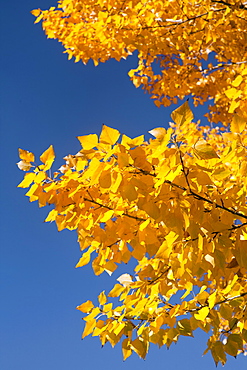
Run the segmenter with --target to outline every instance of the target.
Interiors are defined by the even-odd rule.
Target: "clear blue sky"
[[[170,119],[170,113],[175,107],[158,109],[143,91],[134,87],[127,76],[127,71],[136,65],[135,56],[120,63],[112,61],[97,67],[69,62],[60,44],[53,40],[47,40],[40,25],[33,25],[34,17],[28,12],[37,7],[45,9],[57,3],[51,0],[2,1],[1,10],[1,155],[1,180],[0,184],[1,206],[1,252],[0,256],[1,270],[1,302],[0,306],[1,322],[1,351],[0,370],[31,370],[110,369],[127,370],[156,368],[161,369],[206,370],[216,368],[210,355],[202,356],[206,343],[207,335],[197,332],[195,339],[183,338],[169,349],[152,347],[145,362],[134,355],[123,363],[120,345],[112,349],[108,343],[102,350],[98,337],[81,339],[83,327],[82,314],[74,308],[89,298],[94,301],[103,289],[110,290],[118,276],[126,270],[122,267],[110,277],[106,275],[94,277],[91,267],[74,269],[80,255],[75,232],[65,231],[58,233],[54,224],[43,223],[49,208],[39,209],[37,203],[29,203],[28,198],[24,196],[25,190],[16,187],[24,175],[15,164],[18,160],[18,147],[34,152],[38,156],[53,143],[57,157],[55,166],[59,167],[65,154],[74,154],[81,148],[76,136],[100,132],[102,123],[115,128],[132,137],[142,134],[155,127],[165,126]],[[237,360],[229,359],[225,370],[246,370],[246,358],[240,356]],[[198,120],[202,114],[202,109],[196,109],[195,114]]]

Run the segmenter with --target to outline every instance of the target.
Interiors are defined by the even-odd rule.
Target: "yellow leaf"
[[[130,202],[136,200],[136,199],[138,195],[137,190],[136,192],[135,185],[134,187],[131,183],[127,183],[123,188],[122,190],[124,198],[127,198]]]
[[[116,193],[122,181],[122,175],[119,173],[116,174],[115,172],[113,175],[113,183],[111,188],[111,192]]]
[[[165,238],[168,246],[168,247],[172,246],[172,245],[176,239],[177,239],[179,235],[174,232],[175,231],[170,231],[168,235],[167,234]]]
[[[39,188],[38,184],[33,184],[26,194],[24,194],[30,198],[30,202],[34,201],[38,199],[38,197],[39,196],[35,195],[35,193],[38,189]]]
[[[52,222],[50,221],[55,221],[56,217],[58,213],[56,209],[55,211],[54,209],[50,211],[46,219],[45,218],[45,222],[50,222],[48,221]]]
[[[221,168],[217,168],[212,174],[216,180],[219,180],[220,181],[224,179],[230,175],[231,175],[231,171],[227,170],[229,169]]]
[[[218,154],[215,151],[212,146],[203,139],[199,139],[193,147],[195,155],[201,159],[206,159],[219,158]]]
[[[112,261],[107,261],[104,265],[104,271],[108,273],[111,276],[113,272],[117,269],[117,267],[116,263],[115,263]]]
[[[147,349],[143,340],[141,340],[138,338],[135,339],[135,340],[131,342],[131,347],[139,356],[140,357],[144,359],[146,355],[147,351]]]
[[[226,96],[230,99],[234,100],[238,98],[241,93],[241,90],[237,90],[237,89],[233,87],[233,88],[228,89],[224,92]]]
[[[80,305],[75,308],[83,312],[84,313],[89,313],[94,307],[93,303],[89,300]]]
[[[121,145],[126,146],[124,147],[129,147],[134,148],[132,147],[138,146],[142,144],[144,140],[144,135],[141,135],[137,137],[132,139],[126,135],[124,133],[122,136]]]
[[[100,219],[100,222],[106,222],[111,219],[114,213],[114,210],[110,210],[106,211]]]
[[[36,176],[36,174],[32,172],[30,173],[25,174],[25,176],[23,180],[23,181],[17,186],[21,188],[25,188],[29,187],[34,180]]]
[[[123,323],[118,323],[117,327],[114,329],[114,334],[118,336],[122,330],[124,327],[125,329],[125,324],[126,326],[125,322],[121,322]]]
[[[108,293],[108,297],[117,297],[122,293],[125,288],[124,286],[119,284],[115,284],[114,288]]]
[[[221,341],[217,341],[212,345],[211,352],[213,357],[216,365],[217,367],[218,362],[221,362],[223,366],[226,362],[226,355],[224,350],[224,346]]]
[[[110,188],[111,186],[111,174],[110,170],[106,171],[102,171],[102,172],[99,178],[99,183],[102,188]]]
[[[210,310],[209,307],[205,307],[201,308],[198,312],[199,313],[194,314],[194,316],[197,320],[202,321],[204,321],[207,316],[208,316]]]
[[[40,15],[41,11],[41,9],[35,9],[30,12],[30,13],[36,17],[38,17]]]
[[[90,248],[87,252],[83,253],[82,257],[79,260],[76,266],[75,266],[76,268],[81,267],[87,265],[90,261],[91,252]]]
[[[26,162],[34,162],[35,160],[34,154],[30,152],[19,148],[19,155],[20,159],[21,159]]]
[[[237,101],[233,100],[232,100],[230,104],[230,106],[228,112],[230,113],[234,113],[235,109],[240,105],[240,100]]]
[[[238,334],[230,334],[227,339],[227,342],[224,347],[225,352],[232,356],[236,357],[238,353],[239,350],[243,350],[243,341],[240,335]]]
[[[130,342],[129,338],[125,338],[122,343],[122,348],[123,358],[124,362],[132,353],[131,347],[130,346]]]
[[[193,337],[191,325],[190,320],[186,319],[181,319],[183,320],[179,320],[177,324],[177,328],[179,331],[180,335],[188,336]]]
[[[84,330],[82,335],[82,339],[84,338],[93,332],[93,331],[96,326],[96,320],[94,319],[92,319],[86,322]]]
[[[198,184],[203,185],[208,185],[212,184],[212,182],[210,178],[206,172],[202,171],[198,171],[197,174],[197,180]]]
[[[129,155],[126,153],[118,153],[118,164],[121,169],[129,165]]]
[[[188,283],[187,281],[184,287],[186,290],[182,297],[179,299],[183,300],[186,296],[188,296],[193,289],[193,285],[192,283],[188,281]]]
[[[43,182],[41,181],[44,181],[47,177],[47,176],[46,172],[40,171],[36,176],[35,180],[33,181],[38,184]]]
[[[160,214],[160,212],[159,208],[154,202],[150,201],[146,203],[145,203],[142,208],[143,208],[143,209],[151,218],[155,219],[155,220],[159,218]]]
[[[219,312],[221,316],[225,319],[229,321],[231,320],[233,313],[233,309],[228,305],[230,304],[224,303],[220,305],[220,307]]]
[[[102,307],[103,312],[108,312],[112,310],[113,304],[111,303],[107,303],[109,304],[104,305],[103,309]]]
[[[232,83],[232,86],[237,87],[240,85],[243,80],[243,77],[240,75],[238,75]]]
[[[236,244],[237,244],[237,247],[235,253],[237,261],[240,267],[242,267],[245,269],[247,269],[247,240],[238,240]]]
[[[98,300],[100,305],[104,305],[107,301],[107,298],[105,294],[105,291],[102,291],[98,297]]]
[[[142,231],[147,227],[150,222],[150,218],[148,218],[148,219],[141,223],[139,227],[139,230]]]
[[[83,136],[78,136],[77,138],[80,142],[83,148],[83,149],[88,150],[93,149],[91,148],[97,147],[98,141],[98,136],[95,134],[91,134]]]
[[[194,117],[187,100],[186,102],[176,109],[171,113],[171,116],[174,122],[179,126],[181,126],[186,123],[190,123],[193,119]]]
[[[163,242],[156,253],[156,257],[159,258],[165,258],[163,259],[169,258],[169,256],[172,250],[172,246],[168,246],[167,242],[165,241],[163,241]]]
[[[235,114],[232,121],[230,126],[232,134],[233,133],[242,133],[245,128],[247,127],[247,123],[246,120],[239,116]]]
[[[119,131],[115,129],[109,127],[105,125],[103,125],[101,134],[100,135],[100,142],[103,143],[107,144],[114,145],[118,139],[120,135]]]
[[[209,296],[207,299],[209,307],[209,309],[212,309],[214,307],[216,300],[217,296],[217,292],[216,291],[210,295]]]
[[[52,165],[53,162],[55,158],[55,155],[52,144],[40,157],[41,162],[43,162],[45,164],[44,171],[49,170]]]

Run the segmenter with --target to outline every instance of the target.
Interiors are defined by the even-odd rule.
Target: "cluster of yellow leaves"
[[[146,142],[143,135],[132,139],[117,130],[104,125],[99,137],[95,134],[78,137],[82,147],[79,153],[65,157],[66,163],[52,176],[47,173],[54,158],[52,146],[40,157],[42,165],[30,164],[35,161],[32,153],[20,149],[21,170],[34,170],[27,173],[18,187],[30,189],[26,194],[31,202],[37,200],[40,206],[54,205],[45,221],[55,221],[59,229],[77,230],[82,255],[76,267],[81,267],[91,262],[95,274],[99,275],[105,271],[111,275],[121,263],[127,264],[132,257],[137,263],[132,275],[126,274],[119,277],[117,283],[107,295],[103,291],[98,298],[99,304],[95,306],[90,300],[77,307],[85,314],[85,326],[83,337],[91,334],[99,337],[103,345],[108,341],[113,346],[122,340],[123,355],[125,360],[133,351],[143,358],[147,355],[150,343],[169,346],[181,336],[193,336],[193,331],[199,328],[210,333],[207,349],[211,351],[216,363],[226,363],[226,354],[234,356],[245,351],[247,342],[247,208],[246,201],[247,179],[247,125],[241,116],[234,115],[229,131],[216,128],[202,127],[193,122],[193,115],[187,102],[172,113],[173,122],[168,129],[159,127],[149,131],[154,138]]]
[[[191,94],[195,104],[200,104],[209,99],[213,99],[209,117],[212,121],[230,123],[233,113],[241,114],[246,120],[247,114],[247,87],[246,80],[247,72],[246,23],[247,5],[241,1],[183,0],[179,1],[175,0],[166,1],[154,0],[130,0],[126,1],[110,0],[60,0],[57,8],[53,7],[48,10],[42,11],[38,9],[32,11],[33,15],[37,17],[35,22],[42,20],[44,29],[48,38],[54,38],[62,43],[69,58],[75,57],[76,62],[80,60],[86,64],[90,58],[96,65],[111,58],[118,60],[126,58],[134,52],[138,51],[138,67],[130,71],[129,75],[136,87],[141,86],[150,93],[157,106],[170,104]]]

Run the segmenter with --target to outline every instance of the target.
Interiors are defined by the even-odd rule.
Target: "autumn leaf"
[[[19,155],[20,159],[26,162],[34,162],[35,160],[34,154],[30,152],[19,148]]]
[[[247,125],[247,121],[243,118],[235,114],[233,117],[233,119],[230,126],[232,134],[233,133],[242,133],[245,128],[246,130]]]
[[[80,142],[84,150],[89,150],[97,146],[98,142],[98,136],[95,134],[90,134],[88,135],[82,136],[78,136],[77,138]]]
[[[38,17],[40,15],[41,11],[41,9],[35,9],[31,11],[32,12],[30,13],[36,17]]]
[[[93,303],[89,300],[84,303],[76,307],[76,309],[77,309],[83,312],[83,313],[87,313],[91,312],[91,311],[94,307]]]
[[[69,59],[87,64],[90,59],[96,65],[113,58],[118,61],[136,52],[138,65],[127,74],[136,88],[140,87],[148,93],[157,107],[168,106],[189,97],[195,106],[210,101],[205,117],[201,123],[196,112],[197,123],[187,101],[173,111],[171,115],[173,122],[158,123],[156,128],[148,132],[156,138],[145,141],[144,135],[130,138],[116,129],[103,125],[99,140],[96,134],[77,136],[83,148],[79,153],[67,155],[59,171],[52,174],[50,168],[55,158],[53,147],[49,147],[40,157],[41,163],[32,167],[35,155],[20,148],[19,168],[28,172],[18,187],[28,187],[26,195],[32,203],[37,200],[40,207],[49,204],[52,208],[45,221],[56,222],[58,229],[76,230],[82,255],[76,267],[92,263],[93,272],[98,276],[106,272],[111,276],[122,265],[128,264],[109,293],[105,291],[99,294],[97,307],[89,300],[78,307],[86,323],[82,336],[99,336],[102,346],[109,341],[113,348],[121,340],[124,360],[134,352],[144,359],[151,344],[169,347],[182,336],[193,336],[194,330],[202,329],[208,336],[206,352],[210,350],[216,365],[225,364],[228,356],[235,356],[247,350],[247,321],[244,313],[247,303],[246,269],[247,213],[246,197],[247,191],[247,140],[246,129],[247,115],[246,60],[247,56],[246,41],[245,8],[241,2],[229,2],[225,8],[221,2],[203,1],[203,12],[201,2],[167,2],[153,1],[117,2],[91,1],[75,2],[64,0],[58,8],[52,7],[46,11],[36,9],[31,12],[42,25],[48,38],[56,38],[64,47]]]
[[[107,144],[114,145],[118,139],[120,135],[119,131],[115,129],[109,127],[105,125],[103,125],[99,140],[100,140],[100,142]]]
[[[77,230],[80,247],[83,253],[75,267],[83,267],[91,262],[95,276],[105,272],[111,276],[121,263],[127,264],[132,258],[137,262],[132,273],[123,273],[117,278],[117,282],[108,294],[104,291],[98,295],[98,308],[89,300],[76,308],[83,313],[86,324],[83,333],[83,338],[89,335],[99,336],[103,346],[108,339],[113,347],[124,337],[122,349],[124,359],[134,352],[144,359],[151,343],[169,346],[179,340],[179,336],[193,336],[194,329],[201,328],[210,335],[208,345],[216,364],[226,362],[226,354],[236,356],[245,347],[246,320],[239,321],[246,303],[246,286],[242,278],[246,273],[247,264],[246,197],[246,152],[242,145],[246,142],[245,130],[238,118],[231,127],[237,126],[238,134],[194,125],[189,131],[186,123],[166,131],[159,130],[153,134],[162,138],[144,143],[140,138],[134,142],[126,137],[118,144],[119,133],[106,129],[105,133],[114,137],[96,145],[94,137],[86,135],[82,140],[88,147],[78,155],[64,156],[66,169],[64,174],[56,173],[51,177],[49,167],[54,159],[53,148],[49,148],[40,158],[43,164],[35,166],[32,172],[26,174],[18,187],[29,187],[26,195],[32,202],[38,200],[40,208],[49,203],[54,206],[44,221],[49,222],[55,221],[59,230]],[[169,130],[187,139],[178,147],[171,145],[172,140]],[[219,340],[222,330],[236,329],[225,344]],[[77,162],[80,158],[86,161],[85,169],[77,169]],[[180,298],[177,304],[170,303],[178,293]],[[31,170],[31,164],[22,160],[27,169]],[[203,139],[195,139],[201,136],[201,130],[205,131]],[[22,152],[28,159],[32,158],[28,152]],[[143,324],[136,328],[136,319]],[[219,161],[210,161],[211,157]],[[201,275],[205,276],[202,284]]]
[[[104,291],[103,292],[102,291],[98,297],[98,300],[100,305],[105,305],[106,301],[107,303],[107,298]]]
[[[52,144],[40,157],[41,162],[43,162],[45,166],[43,170],[47,170],[51,168],[52,164],[53,163],[55,158],[55,155]]]
[[[201,139],[197,141],[193,148],[194,152],[198,158],[203,159],[208,159],[219,158],[218,154],[215,151],[209,143],[202,139]]]
[[[210,310],[209,307],[205,307],[201,308],[198,312],[199,313],[195,313],[194,316],[197,320],[204,321],[206,317],[207,317]]]
[[[186,102],[172,112],[171,116],[173,120],[178,126],[182,126],[184,124],[190,123],[193,119],[194,117],[187,100]]]

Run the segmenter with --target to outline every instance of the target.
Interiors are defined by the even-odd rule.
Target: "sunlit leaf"
[[[182,126],[184,124],[190,123],[193,119],[194,117],[187,100],[186,102],[176,109],[171,113],[171,116],[173,120],[178,126]]]
[[[118,139],[120,135],[119,131],[115,129],[109,127],[105,125],[103,125],[99,140],[100,140],[100,142],[107,144],[114,145]]]
[[[102,291],[98,297],[98,300],[100,305],[104,305],[107,301],[107,298],[104,291],[103,292]]]
[[[194,153],[201,159],[206,159],[219,158],[218,154],[215,151],[209,143],[202,139],[201,139],[197,141],[193,148],[194,149]]]
[[[19,155],[20,159],[26,162],[34,162],[35,160],[34,154],[30,152],[19,148]]]
[[[80,305],[75,308],[83,312],[84,313],[88,313],[92,310],[94,306],[92,302],[89,300]]]
[[[32,12],[30,13],[36,17],[38,17],[40,15],[41,11],[41,9],[35,9],[31,11]]]
[[[130,340],[127,338],[125,338],[122,343],[122,350],[123,356],[123,360],[126,360],[132,353],[131,347],[130,344]]]
[[[87,336],[92,333],[95,327],[96,321],[95,319],[91,319],[91,320],[86,322],[84,330],[82,335],[82,339],[86,337]]]
[[[208,316],[209,312],[209,307],[205,307],[201,308],[198,312],[199,313],[195,313],[194,316],[197,320],[204,321],[207,316]]]
[[[52,165],[53,161],[54,163],[55,155],[54,150],[52,144],[40,157],[41,163],[42,161],[45,165],[44,171],[45,170],[49,170]]]
[[[80,142],[84,150],[89,150],[97,146],[98,142],[98,136],[95,134],[90,134],[88,135],[82,136],[78,136],[77,138]]]
[[[235,114],[232,121],[230,126],[231,128],[231,132],[234,133],[242,133],[243,131],[247,126],[247,121],[243,118]]]

